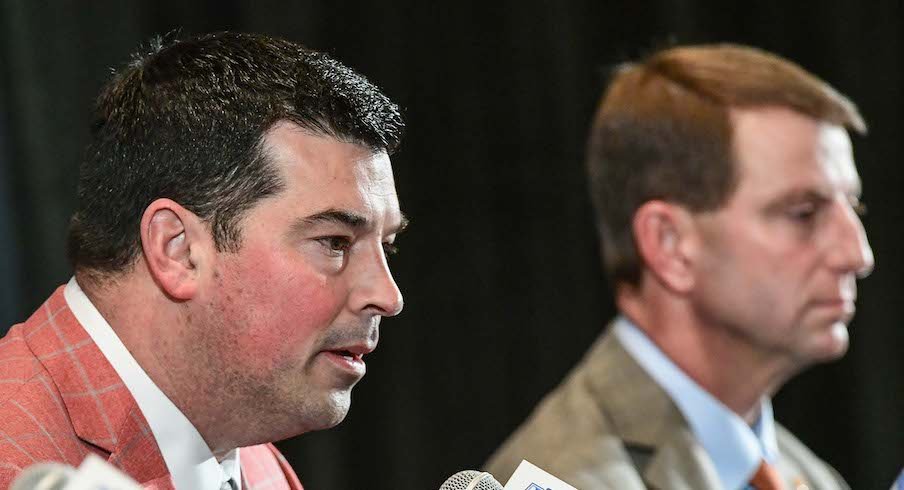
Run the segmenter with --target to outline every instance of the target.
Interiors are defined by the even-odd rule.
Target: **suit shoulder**
[[[42,352],[39,356],[33,347],[36,339],[47,337],[57,337],[53,329],[58,314],[67,309],[61,287],[39,308],[23,323],[15,324],[0,341],[0,402],[6,401],[35,378],[46,373],[41,358],[47,358],[64,353],[61,348],[52,348],[47,352]]]
[[[253,490],[258,485],[264,485],[268,488],[279,488],[295,490],[302,490],[300,481],[288,462],[278,449],[271,442],[242,448],[240,457],[243,475],[245,479],[249,484],[249,490]]]
[[[523,423],[497,450],[484,465],[486,469],[501,481],[507,481],[523,458],[579,488],[607,488],[590,482],[599,480],[600,469],[622,467],[627,471],[633,471],[633,467],[622,442],[613,429],[598,399],[598,395],[591,386],[591,379],[595,374],[595,365],[586,356],[554,390],[547,394]]]
[[[253,461],[256,463],[260,461],[271,461],[283,456],[281,454],[271,443],[265,443],[241,448],[241,457],[242,465],[249,461]]]
[[[18,468],[24,468],[38,461],[66,461],[65,455],[69,454],[78,443],[61,394],[43,365],[27,345],[20,325],[16,325],[0,342],[0,432],[4,436],[0,441],[0,468],[5,478],[18,473]]]
[[[38,359],[30,349],[26,342],[22,323],[13,327],[0,341],[0,407],[7,405],[9,401],[20,395],[22,390],[34,383],[35,379],[45,373],[43,367]]]
[[[6,461],[0,457],[0,488],[9,488],[15,479],[21,472],[24,469],[15,464]]]
[[[849,490],[849,486],[840,474],[832,467],[811,451],[808,447],[789,431],[776,422],[776,435],[779,449],[782,459],[782,463],[787,466],[789,471],[799,474],[802,478],[810,483],[811,488],[817,488],[831,490]]]

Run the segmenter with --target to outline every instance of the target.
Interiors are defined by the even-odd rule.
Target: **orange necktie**
[[[760,465],[756,472],[750,480],[750,485],[757,490],[784,490],[785,486],[777,470],[764,460]]]

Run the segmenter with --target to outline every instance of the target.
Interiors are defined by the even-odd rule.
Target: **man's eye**
[[[326,237],[321,237],[316,240],[327,249],[332,256],[340,256],[346,253],[349,249],[351,245],[351,241],[347,237],[337,236],[330,236]]]
[[[383,246],[384,254],[387,258],[398,253],[399,251],[399,247],[393,243],[385,242],[384,241]]]
[[[819,209],[818,205],[814,203],[802,203],[790,207],[787,213],[790,218],[794,221],[804,223],[809,223],[814,219]]]

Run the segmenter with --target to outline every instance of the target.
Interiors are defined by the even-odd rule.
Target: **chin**
[[[332,414],[329,416],[321,416],[314,420],[310,420],[305,426],[307,428],[304,432],[327,430],[335,427],[341,423],[345,418],[347,411],[340,414]]]
[[[314,426],[314,430],[319,430],[328,429],[334,427],[343,421],[347,416],[350,406],[350,390],[330,394],[322,405],[320,410],[316,410],[312,415],[311,425]]]
[[[810,357],[814,363],[819,362],[827,362],[839,359],[845,355],[849,346],[849,337],[847,327],[843,322],[836,322],[829,326],[825,331],[821,333],[813,350]]]

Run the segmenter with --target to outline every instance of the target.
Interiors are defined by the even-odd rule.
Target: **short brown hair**
[[[329,56],[289,41],[257,34],[218,32],[185,39],[155,40],[149,53],[140,52],[107,83],[97,101],[92,138],[81,167],[77,207],[70,224],[68,251],[74,269],[97,276],[129,271],[141,253],[139,223],[146,206],[159,197],[172,198],[210,224],[218,250],[238,251],[241,239],[241,220],[245,212],[266,197],[282,191],[284,184],[262,145],[267,132],[279,121],[289,121],[313,133],[391,153],[399,144],[404,126],[398,107],[364,77]]]
[[[729,117],[730,107],[783,106],[818,120],[841,125],[861,133],[866,132],[866,125],[854,104],[826,83],[790,61],[755,48],[727,44],[675,47],[657,52],[642,62],[620,65],[602,99],[589,136],[587,161],[591,192],[603,245],[605,269],[614,283],[639,284],[643,265],[637,252],[632,229],[633,215],[643,203],[656,199],[677,203],[694,212],[713,210],[724,204],[735,188],[736,176],[732,154],[732,130]]]

